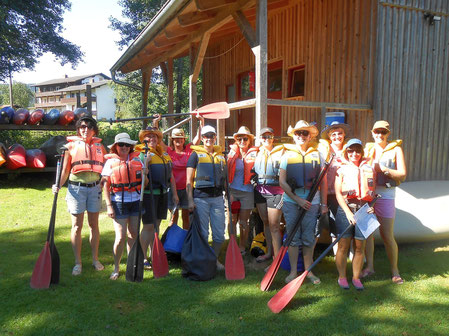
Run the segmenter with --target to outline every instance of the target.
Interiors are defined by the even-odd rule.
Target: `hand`
[[[176,195],[174,194],[172,199],[174,206],[175,204],[176,209],[179,203],[179,198],[177,194]]]
[[[60,188],[55,184],[52,185],[52,190],[53,194],[55,194],[59,192]]]
[[[348,220],[351,225],[355,225],[356,223],[354,216],[354,214],[353,213],[349,211],[350,212],[345,213]]]
[[[373,214],[374,212],[374,207],[370,207],[367,209],[367,213]]]
[[[202,116],[197,112],[195,116],[196,118],[200,120],[200,124],[202,128],[204,125],[204,117]]]
[[[308,211],[310,209],[311,205],[312,204],[308,201],[297,196],[297,198],[295,200],[299,206]]]
[[[159,122],[161,119],[162,118],[160,114],[154,114],[154,119],[152,120]]]
[[[234,198],[232,194],[230,192],[230,197],[231,205],[234,201]]]
[[[320,205],[321,214],[327,214],[325,213],[329,212],[328,206],[326,205]]]
[[[188,202],[188,206],[189,212],[193,212],[195,207],[193,200],[189,200]]]
[[[112,206],[112,203],[111,205],[107,205],[107,214],[109,218],[115,218],[115,212]]]

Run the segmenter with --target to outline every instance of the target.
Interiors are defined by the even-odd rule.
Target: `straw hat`
[[[131,140],[131,139],[128,133],[120,133],[115,136],[114,143],[108,146],[108,148],[112,149],[112,147],[118,143],[124,143],[129,144],[134,146],[137,142],[138,141]]]
[[[171,137],[173,139],[179,138],[183,138],[185,139],[186,137],[183,129],[177,128],[176,128],[172,130]]]
[[[235,132],[233,136],[235,140],[237,137],[242,136],[248,136],[252,142],[253,138],[254,140],[254,135],[252,134],[251,133],[248,127],[244,126],[241,126],[236,133]]]
[[[287,133],[289,136],[293,137],[295,132],[301,130],[305,130],[309,131],[312,138],[316,137],[319,133],[319,132],[316,126],[312,125],[307,122],[303,120],[299,120],[294,127],[289,126]]]
[[[378,121],[377,120],[373,126],[372,131],[374,131],[376,129],[384,129],[390,132],[390,125],[387,121],[381,120]]]
[[[329,125],[325,126],[321,133],[321,138],[324,139],[329,140],[329,134],[334,130],[340,128],[344,130],[345,134],[345,138],[349,137],[351,131],[351,127],[348,124],[344,123],[339,123],[338,121],[334,121]]]
[[[146,136],[150,134],[156,134],[158,138],[159,142],[162,141],[163,135],[161,131],[157,128],[149,126],[147,129],[139,131],[139,140],[142,144],[145,137]]]

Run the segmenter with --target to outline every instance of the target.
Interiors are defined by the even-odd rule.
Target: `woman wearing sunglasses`
[[[233,136],[236,142],[230,146],[230,150],[228,156],[228,175],[230,187],[231,201],[239,201],[241,205],[238,214],[233,214],[233,217],[234,233],[237,220],[240,228],[240,235],[239,246],[243,256],[246,252],[246,246],[248,242],[249,228],[249,220],[250,214],[254,206],[254,188],[251,182],[251,179],[254,173],[252,172],[259,147],[252,146],[254,136],[246,126],[241,126],[237,132]]]
[[[386,121],[376,121],[372,129],[372,135],[375,143],[367,143],[365,149],[365,155],[372,160],[376,173],[376,193],[381,195],[381,197],[374,206],[376,215],[381,225],[379,229],[390,263],[392,278],[393,283],[400,284],[404,282],[400,275],[398,267],[398,247],[394,237],[395,199],[395,188],[406,178],[406,169],[404,155],[401,146],[403,140],[394,140],[390,142],[388,140],[390,133],[390,124]],[[367,241],[366,252],[366,267],[362,272],[362,277],[366,277],[374,274],[374,239],[372,235]]]
[[[283,196],[283,191],[279,184],[279,171],[280,161],[284,151],[284,145],[274,146],[274,131],[271,127],[266,127],[261,130],[261,145],[254,165],[256,184],[254,192],[254,196],[258,212],[264,224],[264,232],[267,244],[267,253],[257,257],[256,262],[262,262],[269,259],[273,256],[276,257],[280,249],[282,243],[282,239],[280,229],[280,222],[282,214]]]
[[[104,156],[106,152],[99,138],[95,137],[98,133],[98,129],[97,122],[91,117],[85,116],[76,121],[77,136],[68,137],[67,152],[64,158],[63,167],[59,186],[53,185],[53,192],[57,192],[62,185],[68,180],[68,188],[66,198],[68,209],[71,215],[72,222],[71,241],[75,257],[75,265],[72,271],[72,275],[76,276],[81,274],[82,270],[81,252],[82,240],[81,231],[83,226],[84,212],[87,211],[90,230],[90,243],[92,252],[93,266],[98,272],[105,268],[98,260],[98,251],[100,235],[98,224],[99,212],[101,208],[102,199],[101,195],[100,176],[105,161]]]
[[[323,178],[320,187],[320,192],[317,192],[311,202],[306,199],[315,180],[318,176],[325,161],[323,157],[315,147],[311,144],[311,140],[318,135],[318,128],[300,119],[292,129],[291,125],[288,130],[288,135],[293,137],[295,144],[284,144],[286,151],[281,160],[279,178],[279,183],[281,187],[285,192],[283,198],[284,202],[282,210],[286,221],[287,235],[290,235],[299,218],[302,209],[307,211],[288,249],[291,270],[285,281],[288,283],[297,277],[297,264],[299,252],[299,246],[302,246],[302,250],[305,268],[307,269],[313,262],[313,254],[316,240],[315,235],[315,231],[319,214],[324,214],[328,211],[327,204],[327,179]],[[320,279],[310,271],[307,276],[312,283],[316,285],[321,283]]]
[[[103,187],[106,201],[108,217],[112,218],[115,231],[115,241],[113,246],[114,264],[114,270],[109,278],[115,281],[119,276],[120,261],[122,256],[126,238],[128,235],[127,248],[128,254],[136,239],[137,233],[142,172],[143,164],[139,157],[139,152],[134,151],[134,145],[138,142],[132,140],[127,133],[120,133],[115,136],[115,140],[113,144],[109,146],[110,150],[110,154],[105,155],[106,160],[102,173],[104,183]]]
[[[353,225],[352,229],[344,234],[338,244],[338,248],[335,260],[337,268],[339,274],[338,281],[339,286],[344,289],[349,289],[349,285],[346,276],[347,255],[353,239],[354,239],[354,256],[352,260],[352,266],[353,272],[352,283],[357,290],[363,290],[364,288],[360,280],[360,275],[363,265],[364,260],[365,238],[357,226],[355,226],[354,214],[361,206],[374,199],[375,183],[375,174],[373,168],[369,164],[369,160],[364,160],[363,155],[363,147],[362,142],[358,139],[350,139],[345,147],[344,154],[345,161],[337,171],[335,182],[335,192],[339,207],[336,216],[336,233],[340,236],[349,225]],[[374,209],[370,208],[369,211],[374,213]]]

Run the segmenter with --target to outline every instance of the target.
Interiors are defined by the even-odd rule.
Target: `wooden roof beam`
[[[196,82],[198,78],[207,48],[209,41],[210,36],[211,34],[210,32],[206,32],[203,36],[199,45],[193,65],[192,77],[191,81]]]
[[[249,22],[246,18],[244,14],[239,10],[232,14],[232,15],[234,19],[241,31],[246,40],[251,48],[255,47],[258,43],[257,35]]]
[[[185,27],[198,24],[207,22],[214,18],[218,13],[218,12],[214,10],[209,10],[211,11],[196,12],[192,12],[184,14],[182,14],[177,17],[179,24],[183,27]]]
[[[164,31],[165,36],[169,39],[175,38],[181,36],[185,36],[199,29],[201,25],[190,25],[192,26],[184,27],[178,27],[166,28]]]
[[[236,0],[195,0],[196,7],[197,7],[199,11],[204,11],[217,8],[236,3]]]
[[[164,47],[168,45],[172,45],[177,43],[183,41],[186,36],[186,35],[173,38],[169,39],[164,35],[160,35],[154,39],[154,45],[158,48]]]

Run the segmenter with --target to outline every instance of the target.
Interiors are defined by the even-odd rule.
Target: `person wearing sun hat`
[[[187,163],[187,170],[186,189],[188,197],[189,206],[189,210],[192,211],[196,208],[200,222],[200,233],[207,241],[209,234],[209,224],[212,232],[212,247],[217,258],[217,270],[224,270],[224,265],[218,261],[218,259],[222,245],[225,239],[225,222],[224,199],[223,194],[226,168],[225,159],[220,146],[215,145],[217,133],[214,127],[207,125],[202,128],[201,137],[204,146],[191,146],[193,151]]]
[[[254,174],[253,169],[256,157],[259,147],[253,146],[254,136],[246,126],[241,126],[233,136],[235,142],[230,146],[230,150],[228,156],[228,175],[231,197],[231,201],[237,201],[241,204],[239,212],[233,215],[233,220],[230,224],[234,226],[234,232],[236,232],[235,227],[238,221],[240,232],[239,246],[242,254],[246,254],[246,248],[248,243],[249,227],[249,219],[251,212],[254,207],[254,188],[251,181]]]
[[[336,240],[335,227],[335,222],[338,206],[336,198],[334,185],[335,181],[336,172],[345,160],[343,156],[344,145],[347,143],[347,139],[349,138],[351,130],[350,126],[347,124],[334,121],[323,129],[321,133],[321,139],[319,140],[318,149],[326,159],[328,162],[332,154],[335,155],[333,160],[327,171],[328,192],[328,196],[327,200],[329,209],[328,215],[329,231],[333,240]],[[334,255],[337,252],[338,244],[334,245]]]
[[[140,152],[134,151],[134,146],[138,142],[131,139],[128,133],[120,133],[115,136],[114,144],[108,146],[110,149],[110,153],[104,156],[106,160],[102,173],[103,188],[105,196],[108,217],[112,218],[115,231],[115,241],[113,246],[114,264],[114,270],[110,276],[110,280],[116,280],[119,276],[120,262],[126,240],[128,234],[127,248],[128,254],[135,241],[137,233],[140,196],[143,164],[139,157]]]
[[[336,234],[341,235],[350,224],[353,225],[352,229],[345,233],[341,238],[339,242],[335,260],[337,268],[339,274],[338,281],[339,286],[344,289],[349,289],[348,281],[346,277],[347,259],[348,252],[352,241],[354,248],[354,255],[352,259],[352,271],[353,269],[352,283],[357,290],[363,290],[364,287],[360,280],[361,271],[363,266],[365,245],[365,238],[356,224],[354,217],[354,213],[360,209],[365,204],[373,200],[375,195],[375,174],[373,168],[368,160],[363,157],[363,145],[360,140],[355,138],[348,141],[343,152],[345,162],[341,165],[336,174],[335,187],[336,197],[339,205],[336,216]],[[373,213],[375,209],[369,208],[368,212]]]
[[[142,143],[134,147],[140,152],[140,158],[144,163],[145,141],[148,145],[148,166],[144,168],[148,168],[147,178],[151,177],[152,184],[145,187],[143,199],[143,207],[146,211],[142,216],[142,220],[143,226],[141,234],[141,244],[145,255],[144,266],[146,270],[151,268],[147,250],[153,246],[155,232],[159,233],[159,227],[161,220],[166,219],[168,207],[168,190],[170,187],[173,191],[172,195],[173,204],[177,205],[179,200],[176,190],[176,185],[172,170],[172,165],[171,158],[161,145],[163,134],[158,128],[150,126],[148,128],[139,132],[139,141]]]
[[[171,133],[168,147],[162,141],[160,144],[164,150],[168,153],[172,161],[173,174],[176,182],[176,187],[179,200],[178,208],[181,208],[182,218],[182,223],[183,229],[189,230],[189,219],[188,200],[186,190],[186,176],[187,162],[192,152],[191,145],[200,145],[200,137],[202,128],[204,125],[204,118],[199,114],[195,117],[200,121],[197,132],[191,143],[186,143],[186,136],[184,130],[181,128],[174,128]],[[168,208],[171,213],[169,226],[177,223],[179,210],[172,211],[175,207],[172,201],[172,190],[169,188],[168,203]],[[155,115],[155,119],[153,119],[153,126],[157,128],[161,119],[162,115]]]
[[[304,120],[299,120],[294,127],[288,127],[288,135],[293,137],[295,144],[285,144],[286,152],[281,159],[279,177],[279,183],[284,192],[283,198],[284,202],[282,210],[286,221],[287,235],[289,235],[296,223],[302,208],[307,211],[299,229],[296,233],[288,249],[289,255],[289,260],[291,268],[290,273],[285,280],[288,283],[297,277],[297,263],[299,252],[299,246],[302,246],[302,250],[305,268],[307,269],[313,262],[313,253],[316,241],[315,236],[315,231],[318,217],[320,213],[324,214],[328,211],[327,204],[327,178],[323,179],[320,185],[320,192],[317,192],[311,202],[306,200],[314,181],[320,173],[321,168],[324,164],[325,160],[318,150],[311,143],[312,139],[319,134],[318,129]],[[322,281],[311,272],[307,276],[312,283],[317,285]]]
[[[390,134],[390,124],[386,121],[380,120],[375,122],[372,129],[372,136],[375,143],[367,143],[365,147],[365,156],[371,159],[376,173],[376,193],[382,197],[374,204],[375,213],[381,225],[379,229],[381,234],[390,264],[393,283],[402,284],[404,281],[400,275],[398,267],[398,247],[394,237],[395,202],[396,188],[406,177],[407,173],[405,163],[404,154],[401,146],[402,140],[387,141]],[[362,272],[362,278],[374,274],[374,239],[371,235],[367,241],[366,248],[366,267]]]

